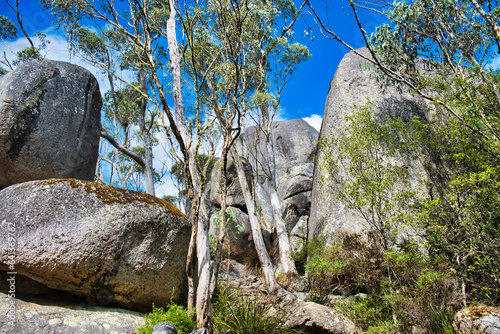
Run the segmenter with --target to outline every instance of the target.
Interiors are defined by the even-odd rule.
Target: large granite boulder
[[[266,145],[268,145],[265,135],[254,126],[249,128],[243,133],[236,145],[237,150],[240,155],[248,159],[254,173],[258,175],[265,175],[270,171],[275,172],[278,183],[278,192],[280,197],[284,198],[293,194],[294,190],[289,188],[297,187],[296,183],[306,182],[311,181],[313,159],[316,153],[316,148],[319,133],[310,125],[305,121],[301,119],[294,119],[271,123],[270,143],[273,154],[268,155]],[[311,184],[308,190],[312,188]]]
[[[141,311],[150,310],[152,303],[158,306],[165,305],[171,300],[181,302],[186,290],[185,266],[191,230],[191,225],[187,217],[170,203],[146,194],[74,179],[51,179],[40,181],[33,181],[12,186],[0,191],[0,233],[2,240],[0,244],[0,271],[15,271],[19,275],[40,283],[45,287],[84,297],[107,296],[111,302],[124,307]]]
[[[453,327],[458,334],[470,334],[477,333],[496,334],[500,334],[500,307],[492,307],[478,306],[476,307],[471,307],[463,309],[456,313],[454,317]]]
[[[64,62],[43,60],[29,62],[0,77],[0,189],[13,184],[27,181],[54,178],[74,178],[93,181],[97,159],[100,136],[100,113],[102,101],[97,80],[90,72],[81,67]]]
[[[374,112],[377,117],[385,114],[397,116],[403,119],[409,119],[415,116],[426,117],[425,112],[427,105],[423,98],[413,96],[406,93],[401,93],[392,87],[386,87],[382,89],[376,79],[372,70],[363,65],[368,62],[351,51],[341,61],[331,83],[325,107],[320,138],[329,138],[338,131],[346,128],[346,116],[352,115],[354,104],[365,105],[368,98],[374,105]],[[310,239],[316,236],[325,236],[327,240],[331,241],[335,240],[335,235],[340,232],[353,233],[364,235],[372,229],[356,210],[348,209],[346,204],[336,199],[328,183],[323,180],[321,176],[322,172],[321,168],[326,153],[320,148],[317,153],[314,175],[312,198],[308,228],[308,235]],[[415,176],[414,184],[417,185],[424,170],[422,165],[413,160],[409,166],[411,176]],[[364,48],[357,51],[368,57],[370,52]]]
[[[237,152],[249,161],[255,180],[254,185],[257,204],[264,219],[263,228],[269,232],[273,227],[273,216],[269,195],[269,185],[266,181],[267,175],[274,175],[275,177],[278,195],[282,201],[282,211],[289,233],[302,216],[309,214],[310,203],[304,203],[304,199],[309,195],[312,189],[314,164],[313,160],[315,156],[318,137],[318,132],[304,120],[295,119],[275,122],[271,124],[270,142],[268,143],[262,132],[258,131],[257,127],[251,127],[244,132],[237,144]],[[267,153],[269,148],[271,148],[271,154]]]
[[[33,298],[27,301],[21,299],[11,298],[4,294],[0,293],[0,328],[1,333],[59,334],[76,333],[99,334],[112,334],[133,333],[140,326],[144,324],[143,314],[135,312],[121,309],[90,305],[83,303],[77,304],[52,300],[44,298]],[[15,308],[15,312],[11,311]]]
[[[226,170],[227,193],[226,194],[226,205],[242,209],[246,212],[246,206],[242,190],[238,178],[236,167],[232,160],[228,160]],[[220,197],[221,193],[220,181],[222,169],[222,159],[219,159],[215,164],[211,172],[210,189],[210,202],[219,209],[221,205]],[[251,167],[245,159],[242,159],[246,178],[251,189],[252,186],[252,171]]]

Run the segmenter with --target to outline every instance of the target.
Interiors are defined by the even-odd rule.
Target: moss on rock
[[[108,205],[117,204],[127,204],[135,202],[141,202],[150,205],[158,205],[166,208],[171,213],[177,216],[186,217],[179,209],[169,202],[154,196],[142,192],[122,189],[99,183],[74,179],[50,179],[46,180],[35,181],[31,184],[43,186],[44,185],[52,185],[60,183],[65,183],[74,189],[79,188],[84,188],[86,193],[93,194],[103,203]],[[23,184],[16,187],[16,189],[21,189],[29,186],[27,184]]]

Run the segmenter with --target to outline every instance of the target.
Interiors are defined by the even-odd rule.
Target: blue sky
[[[312,57],[309,61],[299,65],[294,78],[288,83],[283,92],[279,119],[289,119],[302,118],[319,130],[330,83],[338,65],[342,58],[349,50],[336,41],[325,38],[315,24],[313,17],[306,9],[296,23],[294,36],[295,41],[308,46]],[[68,61],[69,57],[65,40],[61,34],[52,26],[52,18],[36,0],[20,0],[20,10],[25,28],[31,37],[37,30],[46,33],[50,42],[46,56],[50,59]],[[326,0],[310,0],[317,12],[332,29],[343,39],[353,47],[358,48],[364,45],[362,36],[353,19],[347,0],[330,1]],[[13,52],[28,46],[28,42],[19,30],[17,40],[0,44],[0,56],[6,55],[11,61],[14,57]],[[380,18],[362,13],[363,23],[369,32],[377,26],[383,23]],[[0,14],[7,15],[13,22],[17,22],[13,11],[6,5],[5,0],[0,0]],[[158,189],[157,195],[174,194],[170,180],[166,180],[165,185]],[[74,57],[70,61],[89,69],[99,78],[98,73],[80,60]],[[105,80],[100,80],[102,94],[106,89]],[[297,8],[301,3],[296,0]],[[160,151],[157,156],[164,156]]]
[[[294,38],[296,42],[307,45],[312,55],[311,59],[299,66],[294,78],[287,85],[283,93],[281,106],[283,110],[281,117],[287,119],[310,117],[314,115],[322,116],[330,82],[341,59],[348,49],[336,41],[325,38],[317,28],[312,15],[308,12],[306,8],[302,16],[296,23]],[[20,5],[23,23],[30,36],[37,31],[41,31],[47,33],[52,41],[47,56],[59,60],[69,60],[63,38],[52,27],[52,18],[36,0],[21,0]],[[322,16],[339,35],[355,48],[364,46],[362,36],[354,21],[346,0],[334,1],[314,1],[310,1],[315,7],[318,14]],[[377,17],[364,14],[363,22],[370,32],[376,26],[383,22]],[[12,21],[16,23],[13,11],[5,4],[4,0],[0,0],[0,13],[9,17]],[[19,40],[11,44],[10,48],[21,46],[26,43],[19,30]],[[2,54],[5,50],[9,58],[10,49],[4,44],[0,46]],[[308,31],[308,35],[303,33],[312,27],[312,33]],[[72,62],[79,62],[74,58]],[[299,0],[295,3],[300,6]]]

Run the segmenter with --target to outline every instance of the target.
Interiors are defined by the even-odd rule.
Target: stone
[[[187,289],[185,266],[192,225],[185,215],[170,203],[147,194],[74,179],[51,179],[40,181],[32,181],[8,187],[0,192],[0,271],[14,271],[49,288],[82,297],[99,297],[126,308],[142,311],[149,311],[153,303],[158,306],[166,305],[172,300],[181,303]],[[13,254],[16,262],[10,260]]]
[[[323,121],[320,133],[320,138],[327,138],[331,136],[337,131],[346,127],[346,116],[352,115],[352,108],[354,104],[363,105],[367,103],[368,98],[374,103],[376,117],[385,114],[396,115],[408,120],[414,116],[426,117],[425,112],[428,105],[422,98],[405,93],[400,93],[393,87],[388,87],[383,91],[370,70],[362,66],[367,62],[353,52],[350,52],[344,56],[338,67],[334,77],[331,82],[324,113]],[[316,236],[324,236],[329,242],[333,242],[338,232],[365,235],[372,229],[355,209],[348,209],[346,204],[336,199],[329,186],[321,177],[321,168],[325,154],[323,150],[318,150],[314,174],[311,205],[309,223],[308,238],[311,239]],[[422,165],[412,161],[409,165],[411,175],[420,175],[424,171]],[[366,56],[370,56],[368,50],[364,48],[357,51]],[[414,182],[418,183],[422,179],[417,176]]]
[[[94,306],[83,303],[77,304],[38,298],[26,301],[18,298],[10,298],[6,294],[0,293],[0,328],[1,333],[59,334],[76,333],[99,334],[112,334],[133,333],[138,327],[144,324],[143,314],[136,312],[121,309],[106,307]],[[8,312],[15,308],[15,313]]]
[[[496,307],[476,306],[478,307],[471,307],[463,309],[457,312],[454,317],[453,327],[458,334],[470,334],[477,333],[496,334],[500,334],[500,308]]]
[[[232,207],[228,207],[227,211],[229,220],[226,228],[225,241],[226,246],[229,246],[228,251],[231,258],[238,261],[245,259],[254,248],[253,239],[248,215],[238,208]],[[219,238],[220,222],[220,212],[211,216],[209,235]]]
[[[230,159],[227,164],[226,180],[227,184],[227,194],[226,200],[227,206],[237,207],[246,212],[246,205],[241,187],[238,179],[236,167]],[[219,159],[212,170],[210,185],[211,190],[210,193],[210,202],[217,207],[221,206],[220,197],[221,193],[220,182],[222,166],[222,160]],[[250,187],[252,187],[252,172],[251,167],[245,159],[242,159],[246,177]]]
[[[274,122],[271,126],[271,144],[274,149],[274,157],[270,157],[262,153],[267,151],[266,144],[266,140],[262,137],[262,133],[258,133],[255,126],[249,128],[240,136],[240,140],[236,142],[236,148],[240,156],[247,158],[252,167],[252,171],[257,175],[264,175],[266,172],[262,169],[276,168],[276,179],[282,181],[295,175],[300,175],[300,172],[290,172],[295,168],[304,168],[300,165],[309,164],[310,172],[305,174],[310,178],[312,177],[312,168],[313,159],[316,153],[316,149],[319,132],[302,119],[289,120]],[[287,189],[279,189],[278,194],[285,194]],[[288,184],[287,188],[294,185]]]
[[[286,225],[288,233],[291,233],[302,217],[306,217],[310,214],[311,200],[311,191],[306,191],[308,192],[303,192],[288,198],[282,202],[282,215]]]
[[[47,60],[36,60],[24,64],[13,71],[0,77],[0,189],[13,184],[34,180],[54,178],[75,178],[85,180],[93,180],[97,161],[101,128],[100,115],[102,100],[97,80],[89,71],[76,65],[63,62]]]
[[[307,228],[308,216],[301,216],[300,218],[290,233],[289,237],[293,253],[300,253],[305,245],[307,244]]]
[[[160,322],[153,327],[153,330],[151,334],[177,334],[177,331],[174,325],[170,323],[166,322]]]
[[[293,294],[286,294],[277,299],[275,306],[283,316],[284,326],[287,328],[292,328],[302,330],[307,333],[330,334],[362,334],[361,330],[347,317],[338,310],[312,302],[299,299]]]
[[[313,159],[316,154],[316,149],[318,137],[318,132],[304,120],[295,119],[275,122],[271,126],[271,145],[273,152],[272,156],[267,156],[267,144],[262,134],[258,132],[256,127],[250,127],[242,135],[236,145],[237,152],[248,160],[251,166],[254,177],[254,189],[257,206],[263,218],[262,229],[270,234],[274,231],[274,220],[269,195],[270,191],[266,176],[271,174],[275,176],[278,196],[282,201],[282,213],[289,233],[301,217],[296,215],[299,210],[302,215],[308,215],[310,204],[304,202],[305,196],[311,192],[313,183],[314,164]]]

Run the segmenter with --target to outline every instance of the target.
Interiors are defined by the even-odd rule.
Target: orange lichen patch
[[[467,309],[469,311],[466,317],[470,317],[473,321],[484,317],[485,316],[492,314],[499,316],[500,316],[500,308],[496,307],[482,306],[474,306],[476,307],[471,307]]]
[[[84,187],[86,192],[89,193],[95,194],[100,201],[106,204],[127,204],[135,202],[140,202],[152,205],[159,205],[164,207],[171,213],[178,216],[182,216],[187,217],[179,209],[169,202],[151,195],[142,192],[116,188],[108,185],[93,182],[74,179],[48,179],[46,180],[36,181],[32,184],[39,185],[51,185],[61,183],[68,183],[73,189]],[[20,189],[29,186],[24,184],[15,188]]]

